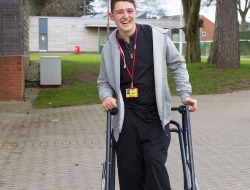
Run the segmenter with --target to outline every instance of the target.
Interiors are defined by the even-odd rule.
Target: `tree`
[[[136,7],[139,11],[140,12],[146,11],[150,16],[165,16],[167,11],[164,7],[163,5],[165,4],[165,0],[156,0],[158,1],[152,0],[135,0]],[[95,3],[95,8],[102,11],[99,12],[107,12],[107,4],[108,0],[96,0]]]
[[[237,0],[237,9],[239,13],[240,17],[241,15],[241,21],[242,19],[241,23],[240,28],[242,31],[247,30],[246,15],[250,7],[250,2],[249,0],[245,0],[245,3],[243,11],[241,8],[242,7],[241,4],[242,6],[241,0]]]
[[[210,5],[214,5],[216,2],[216,0],[202,0],[201,3],[201,8],[205,7],[209,7]]]
[[[70,17],[79,16],[83,15],[83,12],[87,12],[85,13],[88,14],[93,13],[93,7],[92,2],[95,0],[30,0],[30,7],[32,8],[31,15],[40,16],[61,16]]]
[[[248,12],[250,8],[250,0],[236,0],[237,5],[237,9],[241,18],[241,23],[240,28],[242,31],[247,30],[246,15]],[[207,6],[207,7],[211,5],[211,4],[215,4],[216,2],[216,0],[203,0],[201,6],[204,7],[202,6]]]
[[[199,33],[199,16],[201,0],[182,0],[183,9],[185,21],[185,26],[183,30],[185,34],[187,44],[186,47],[186,53],[185,58],[187,63],[194,62],[201,62],[200,44]]]
[[[30,14],[30,15],[35,16],[40,16],[41,14],[41,12],[44,6],[45,7],[49,2],[49,0],[29,0]]]
[[[238,18],[237,11],[236,0],[217,0],[216,7],[216,12],[215,29],[213,42],[211,51],[208,59],[208,63],[212,64],[212,63],[216,64],[216,68],[240,68],[240,63],[239,40],[239,33]]]
[[[135,0],[135,2],[138,10],[139,9],[141,11],[147,11],[148,14],[152,16],[165,16],[167,11],[163,6],[165,4],[165,0],[156,0],[158,1],[150,0]]]

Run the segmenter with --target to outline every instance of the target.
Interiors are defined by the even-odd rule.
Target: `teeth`
[[[128,24],[130,22],[128,21],[124,22],[121,23],[125,24]]]

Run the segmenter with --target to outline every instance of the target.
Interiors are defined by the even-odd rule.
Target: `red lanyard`
[[[136,26],[136,35],[134,43],[133,59],[132,66],[132,73],[130,72],[128,68],[125,60],[125,56],[123,51],[120,45],[118,38],[118,33],[117,31],[116,38],[117,42],[119,51],[120,51],[120,55],[122,59],[122,60],[124,63],[124,69],[125,67],[130,77],[132,82],[131,83],[131,87],[133,87],[134,79],[134,68],[136,57],[136,47],[138,36],[138,30]]]

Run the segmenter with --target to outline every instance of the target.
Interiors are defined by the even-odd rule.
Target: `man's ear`
[[[138,10],[136,8],[136,17],[138,14]]]
[[[113,12],[109,12],[108,15],[110,19],[110,20],[114,21],[114,17],[112,13]]]

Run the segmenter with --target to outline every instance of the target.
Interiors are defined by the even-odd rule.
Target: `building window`
[[[206,36],[206,32],[202,32],[202,36]]]

